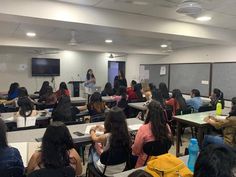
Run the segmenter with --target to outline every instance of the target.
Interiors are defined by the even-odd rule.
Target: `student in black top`
[[[138,100],[143,101],[144,99],[142,92],[142,85],[139,83],[134,86],[134,91],[136,96]]]
[[[165,83],[163,82],[162,81],[159,85],[159,89],[162,95],[162,96],[165,100],[170,98],[169,95],[169,91]]]
[[[126,87],[122,86],[121,86],[119,90],[120,96],[121,97],[117,104],[118,107],[123,109],[124,110],[127,106],[128,104],[127,91]]]
[[[119,81],[119,85],[122,86],[127,87],[127,81],[125,77],[124,72],[121,70],[119,70],[118,76],[116,76],[114,80],[118,80]]]
[[[44,81],[39,92],[39,98],[40,98],[47,93],[47,89],[49,86],[49,82],[48,81]]]
[[[90,98],[90,102],[88,103],[87,108],[89,111],[90,116],[94,116],[99,114],[103,114],[104,113],[106,108],[105,104],[102,100],[101,94],[98,92],[96,92],[92,94]]]
[[[114,95],[119,95],[119,91],[120,85],[118,80],[114,80],[114,84],[113,91]]]
[[[107,82],[105,86],[103,91],[101,92],[101,96],[110,96],[114,95],[114,94],[111,83],[109,82]]]
[[[216,104],[217,106],[218,101],[220,101],[222,105],[222,109],[224,109],[224,104],[225,106],[224,100],[224,96],[223,92],[219,89],[218,88],[214,88],[212,95],[210,97],[211,100],[210,103],[215,110],[216,108]]]
[[[157,101],[163,106],[164,105],[164,101],[161,91],[157,89],[155,85],[152,83],[150,83],[149,86],[150,90],[152,94],[152,99],[156,100]]]
[[[61,93],[61,95],[58,100],[55,107],[52,112],[52,115],[53,121],[60,121],[64,122],[71,121],[73,120],[72,116],[71,107],[71,102],[70,98],[62,88]]]

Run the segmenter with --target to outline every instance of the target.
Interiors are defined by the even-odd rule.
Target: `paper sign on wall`
[[[160,75],[166,75],[166,66],[161,66],[160,71]]]
[[[21,71],[25,71],[27,68],[28,67],[27,64],[19,64],[18,69],[16,70]]]

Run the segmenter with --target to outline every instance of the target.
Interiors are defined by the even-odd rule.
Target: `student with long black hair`
[[[212,116],[209,116],[204,119],[206,122],[218,129],[222,129],[223,131],[223,137],[219,136],[209,135],[207,135],[204,137],[203,146],[207,146],[209,144],[225,144],[232,147],[236,148],[236,97],[232,98],[232,105],[231,110],[228,117],[226,119],[220,120]]]
[[[211,96],[210,97],[211,100],[210,103],[212,105],[213,109],[216,109],[216,106],[217,104],[219,100],[222,105],[222,109],[224,109],[225,102],[224,101],[224,96],[223,92],[219,89],[218,88],[214,88]]]
[[[233,150],[233,149],[228,147],[217,145],[210,145],[202,149],[199,155],[195,164],[194,174],[193,177],[235,177],[236,175],[236,154]]]
[[[111,83],[109,82],[108,81],[105,85],[104,89],[101,93],[101,96],[113,96],[114,94]]]
[[[47,89],[49,86],[49,81],[44,81],[39,92],[39,98],[40,98],[47,93]]]
[[[61,82],[59,88],[60,89],[56,91],[56,94],[58,100],[62,95],[70,96],[70,93],[67,86],[65,82]]]
[[[154,100],[153,100],[147,105],[147,109],[145,123],[139,129],[136,135],[134,143],[132,147],[132,149],[133,155],[138,156],[138,159],[135,168],[137,168],[143,166],[147,156],[143,151],[143,145],[148,142],[157,140],[161,140],[165,141],[171,145],[171,137],[172,137],[170,128],[166,122],[163,110],[158,102]]]
[[[19,87],[19,83],[15,82],[11,84],[8,92],[8,96],[7,100],[11,100],[17,98],[19,93],[18,89]]]
[[[50,169],[63,169],[69,166],[73,167],[76,175],[80,175],[82,172],[82,168],[81,164],[80,157],[74,148],[72,138],[68,129],[62,122],[54,122],[50,125],[49,125],[45,132],[43,136],[41,150],[38,151],[33,154],[28,164],[27,171],[28,174],[31,173],[36,170],[43,168]]]
[[[171,106],[172,106],[173,114],[174,115],[176,115],[176,111],[179,110],[187,110],[187,105],[185,100],[183,96],[182,95],[181,91],[179,89],[175,89],[172,91],[172,95],[171,99],[165,101],[165,104]]]
[[[118,149],[122,150],[126,152],[123,156],[128,158],[128,155],[127,155],[130,151],[131,142],[126,121],[126,117],[122,110],[121,109],[117,107],[113,107],[109,112],[105,119],[104,125],[104,129],[102,126],[98,126],[94,127],[90,130],[91,139],[95,142],[95,148],[91,149],[90,157],[90,161],[92,161],[97,170],[102,174],[105,167],[105,165],[101,163],[100,158],[100,154],[103,152],[114,149]],[[107,176],[113,176],[113,174],[121,172],[125,169],[126,165],[126,161],[124,163],[116,165],[111,166],[107,166],[105,174]],[[96,135],[96,130],[103,131],[104,131],[104,134],[100,135]]]
[[[169,91],[165,83],[163,82],[162,81],[159,85],[159,89],[162,95],[162,97],[166,100],[170,98],[169,93]]]
[[[8,146],[7,139],[6,131],[7,129],[3,120],[1,118],[0,121],[0,172],[5,172],[8,170],[16,168],[20,170],[22,177],[23,177],[24,169],[24,167],[21,156],[19,152],[16,148]],[[10,177],[10,174],[9,175]]]
[[[118,97],[117,98],[117,106],[122,109],[124,110],[127,106],[128,105],[128,101],[127,90],[125,86],[120,86],[119,92],[120,96]]]
[[[164,104],[164,99],[160,90],[156,88],[156,86],[152,83],[150,83],[149,86],[150,90],[152,94],[152,99],[156,100],[157,101],[162,105]]]

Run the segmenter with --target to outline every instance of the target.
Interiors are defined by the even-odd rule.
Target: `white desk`
[[[115,102],[116,101],[114,97],[112,96],[102,96],[102,101],[107,102]]]
[[[143,166],[145,167],[141,167],[136,169],[129,170],[121,173],[114,174],[114,177],[127,177],[129,175],[133,172],[137,170],[144,170],[146,166]],[[189,156],[183,156],[178,158],[181,159],[185,164],[187,167],[188,157]]]
[[[43,137],[46,128],[43,128],[39,129],[26,130],[11,132],[7,132],[7,136],[8,140],[9,143],[22,142],[34,142],[35,140],[35,138],[39,138]],[[84,133],[87,126],[88,125],[102,125],[105,123],[103,122],[98,122],[96,123],[81,124],[66,126],[68,127],[73,139],[74,143],[82,143],[91,141],[90,135],[76,136],[73,132],[79,131],[78,132]],[[127,124],[130,125],[142,124],[144,122],[140,120],[135,118],[130,118],[132,119],[127,119]]]
[[[70,100],[71,98],[71,103],[74,104],[86,104],[87,100],[86,98],[80,97],[71,97]]]
[[[138,102],[136,103],[128,103],[128,107],[129,105],[131,107],[142,111],[146,111],[147,109],[147,107],[145,105],[146,102]]]

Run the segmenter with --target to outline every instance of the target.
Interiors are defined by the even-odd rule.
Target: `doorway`
[[[125,74],[125,62],[123,61],[108,61],[108,83],[109,81],[112,85],[113,87],[114,83],[114,79],[116,75],[117,77],[119,70],[120,70],[124,72],[124,76]]]

